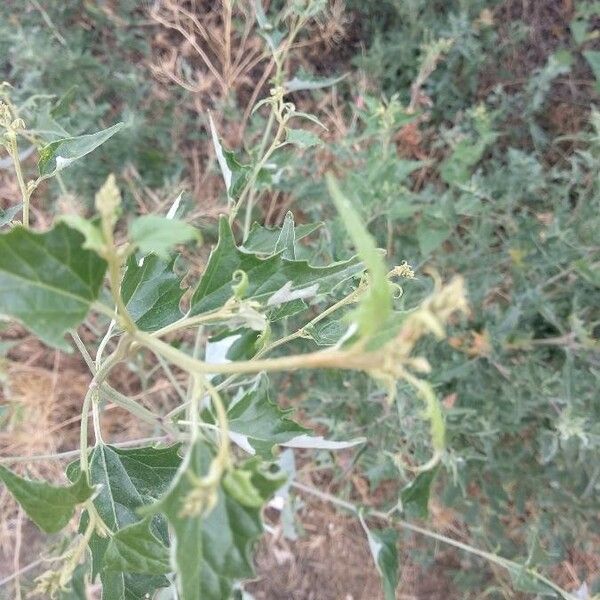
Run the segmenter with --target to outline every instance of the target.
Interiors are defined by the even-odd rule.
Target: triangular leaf
[[[121,529],[111,538],[104,556],[105,569],[109,571],[160,574],[165,574],[170,572],[168,548],[155,536],[150,527],[151,523],[149,518]]]
[[[246,240],[242,247],[246,250],[258,254],[275,254],[278,241],[282,233],[282,229],[270,229],[262,226],[257,223],[254,223]],[[295,225],[294,229],[295,245],[295,250],[299,249],[298,248],[297,242],[302,239],[308,236],[323,226],[323,222],[306,224]]]
[[[89,486],[85,477],[81,476],[70,486],[55,486],[43,481],[35,481],[19,477],[4,467],[0,466],[0,478],[31,520],[43,530],[48,533],[54,533],[66,526],[73,516],[76,506],[88,500],[94,492],[93,488]]]
[[[0,313],[19,319],[24,325],[48,344],[65,349],[69,349],[63,338],[66,331],[77,326],[86,316],[92,303],[97,299],[106,269],[106,262],[93,252],[83,248],[84,236],[62,222],[46,233],[36,233],[19,226],[4,234],[0,234]]]
[[[125,125],[122,123],[118,123],[113,126],[95,133],[73,137],[64,138],[50,143],[41,149],[39,155],[38,167],[41,178],[45,179],[54,175],[71,164],[78,159],[88,154],[104,143],[121,129]]]
[[[245,272],[248,277],[248,286],[245,299],[261,301],[268,306],[274,306],[300,298],[314,297],[328,293],[341,282],[361,272],[364,268],[357,257],[322,267],[310,266],[307,261],[295,261],[284,259],[280,252],[265,259],[236,246],[231,228],[226,218],[222,216],[219,226],[219,241],[210,256],[207,266],[191,301],[191,314],[196,315],[220,307],[232,296],[231,279],[233,273],[238,270]]]
[[[154,331],[166,326],[180,319],[183,315],[180,309],[180,302],[185,290],[181,288],[181,280],[173,271],[174,260],[166,261],[155,255],[144,256],[141,264],[133,256],[129,258],[126,271],[122,281],[121,294],[127,309],[137,326],[144,331]]]
[[[294,410],[282,410],[269,399],[269,381],[265,375],[261,375],[257,380],[256,384],[231,405],[228,410],[229,425],[233,441],[251,453],[256,453],[266,458],[272,457],[272,452],[275,445],[287,442],[309,431],[289,418],[289,414]]]
[[[431,486],[438,470],[437,467],[418,474],[416,478],[402,489],[400,496],[403,509],[408,516],[426,519],[428,515],[428,508]]]

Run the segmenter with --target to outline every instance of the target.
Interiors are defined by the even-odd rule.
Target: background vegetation
[[[331,1],[301,32],[290,54],[286,75],[323,83],[290,94],[299,109],[314,113],[327,127],[319,143],[273,155],[256,197],[252,219],[275,227],[291,209],[298,223],[327,223],[298,248],[310,260],[349,258],[351,244],[328,198],[322,174],[333,169],[391,264],[410,263],[418,277],[403,284],[402,303],[408,308],[432,290],[427,270],[466,278],[471,313],[450,326],[448,343],[426,342],[433,382],[445,408],[450,446],[432,487],[430,507],[412,506],[411,518],[427,519],[431,528],[547,572],[564,587],[586,598],[600,592],[600,404],[597,393],[600,375],[600,159],[600,114],[595,108],[600,88],[599,2],[594,1],[446,0]],[[128,206],[141,213],[167,209],[181,191],[189,219],[216,233],[216,217],[227,207],[206,119],[210,110],[218,130],[243,163],[252,161],[266,125],[261,113],[247,110],[268,92],[272,67],[255,23],[253,3],[236,3],[232,53],[217,44],[223,26],[222,6],[213,2],[90,2],[78,0],[7,2],[0,6],[0,67],[4,90],[33,132],[48,140],[97,130],[123,120],[129,128],[39,193],[33,216],[41,226],[63,211],[86,214],[108,173],[116,173]],[[310,376],[279,376],[277,402],[293,408],[303,423],[334,439],[368,438],[359,451],[296,453],[296,468],[310,482],[356,503],[393,506],[400,489],[414,477],[397,457],[427,460],[427,427],[416,417],[422,409],[409,388],[400,388],[390,407],[373,381],[363,376],[328,371]],[[365,575],[369,552],[357,527],[326,504],[297,498],[275,523],[258,557],[259,579],[247,588],[257,598],[376,598],[379,593],[375,570]],[[13,325],[2,330],[0,441],[5,455],[40,454],[73,449],[76,436],[68,429],[88,380],[79,359],[50,351]],[[540,592],[477,559],[406,534],[401,535],[401,598],[515,598]],[[36,536],[2,490],[4,575],[35,559]],[[139,377],[124,372],[119,385],[133,395],[149,390],[168,406],[171,393],[164,378],[145,380],[139,364]],[[0,162],[0,210],[18,199],[8,159]],[[104,416],[115,441],[140,436],[117,410]],[[297,340],[298,349],[310,348],[339,334],[331,323],[308,340]],[[35,462],[29,472],[56,476],[53,465]],[[192,262],[184,266],[192,274],[203,267]]]

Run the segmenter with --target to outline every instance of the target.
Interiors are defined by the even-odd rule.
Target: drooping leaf
[[[174,246],[199,238],[199,232],[191,225],[182,221],[154,215],[144,215],[134,219],[130,227],[130,237],[143,254],[155,254],[164,259],[168,259],[170,249]]]
[[[0,208],[0,229],[10,223],[21,210],[22,208],[22,202],[5,209]]]
[[[266,458],[272,457],[272,450],[275,445],[288,441],[309,431],[288,417],[293,410],[282,410],[269,398],[269,381],[265,375],[260,375],[254,386],[247,391],[230,405],[228,409],[228,419],[232,439],[239,445],[251,454],[255,453]],[[211,418],[207,414],[205,418]]]
[[[340,283],[361,272],[364,268],[357,257],[322,267],[311,266],[304,260],[293,261],[285,259],[280,253],[264,258],[236,246],[231,228],[226,218],[222,216],[219,226],[219,241],[211,254],[206,268],[191,301],[191,314],[196,315],[222,306],[232,295],[232,274],[238,270],[245,272],[248,278],[248,286],[245,299],[262,302],[269,307],[299,299],[314,298],[328,293]]]
[[[390,529],[378,530],[369,528],[362,517],[360,519],[367,536],[370,550],[378,572],[381,579],[385,600],[395,600],[396,596],[396,588],[398,584],[398,556],[397,547],[398,535],[397,531]]]
[[[208,514],[194,514],[188,510],[189,495],[194,489],[194,481],[205,476],[214,455],[203,441],[197,441],[191,446],[171,487],[157,503],[145,510],[148,514],[165,513],[174,535],[171,544],[171,566],[177,575],[177,586],[180,597],[186,600],[220,600],[230,597],[234,582],[251,577],[253,572],[250,556],[251,543],[262,533],[261,510],[254,505],[254,494],[261,493],[261,486],[254,485],[251,507],[240,503],[238,492],[233,496],[221,485],[217,491],[217,503]]]
[[[170,572],[168,548],[161,542],[151,530],[151,522],[148,518],[119,530],[110,540],[104,556],[105,569],[109,571],[131,572],[137,573],[166,574]]]
[[[54,533],[66,526],[73,516],[76,507],[90,498],[94,492],[94,488],[89,486],[85,477],[81,476],[70,486],[55,486],[43,481],[35,481],[19,477],[4,467],[0,466],[0,478],[4,483],[15,499],[22,507],[30,519],[43,530],[48,533]]]
[[[83,248],[84,238],[81,233],[60,222],[51,230],[45,233],[35,233],[19,226],[4,234],[0,234],[0,313],[19,319],[26,327],[50,345],[64,349],[70,348],[62,338],[67,330],[77,326],[85,317],[92,303],[97,299],[106,269],[106,262],[93,252]]]
[[[404,511],[409,517],[427,518],[428,514],[428,508],[431,486],[438,470],[437,467],[418,474],[416,478],[401,490],[400,497]]]
[[[321,436],[314,436],[303,434],[293,438],[288,441],[280,443],[281,445],[290,448],[318,449],[323,450],[339,450],[346,449],[363,444],[368,440],[364,437],[355,438],[348,440],[328,440]]]
[[[100,443],[92,451],[89,458],[89,474],[91,483],[101,486],[94,502],[96,510],[109,529],[115,533],[143,519],[139,512],[141,508],[154,502],[168,489],[181,463],[178,453],[179,444],[164,448],[145,447],[132,449],[122,449]],[[168,585],[168,580],[161,575],[123,573],[105,570],[105,556],[110,540],[94,534],[90,542],[92,558],[92,578],[99,574],[103,587],[103,600],[132,600],[144,597],[145,593],[152,593],[156,588]],[[151,527],[152,533],[166,543],[167,535],[165,524],[159,519],[153,519]],[[72,479],[78,477],[79,463],[72,463],[67,470],[68,477]],[[86,524],[83,520],[82,527]]]
[[[138,327],[145,331],[155,331],[176,321],[182,317],[180,302],[184,292],[181,286],[181,280],[173,271],[174,260],[166,261],[155,255],[144,256],[140,264],[133,256],[129,258],[126,271],[122,281],[121,292],[123,300],[130,314]]]
[[[383,323],[385,323],[392,310],[392,293],[387,277],[386,265],[372,238],[366,229],[360,217],[350,202],[342,193],[335,178],[331,174],[327,174],[327,181],[328,189],[340,216],[360,256],[367,268],[369,276],[369,288],[354,313],[354,319],[362,336],[370,337],[378,331]]]
[[[41,149],[39,155],[38,167],[41,178],[45,179],[54,175],[77,160],[88,154],[104,143],[119,131],[125,125],[122,123],[117,123],[111,127],[92,134],[64,138],[52,142]]]

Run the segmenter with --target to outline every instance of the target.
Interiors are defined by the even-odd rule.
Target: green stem
[[[178,433],[176,429],[165,423],[151,411],[130,398],[119,392],[104,381],[99,386],[100,392],[110,400],[115,405],[129,412],[148,424],[155,426],[158,425],[168,433],[175,436]],[[77,332],[71,330],[71,335],[84,360],[94,377],[97,372],[96,366]]]
[[[269,148],[259,161],[255,166],[246,185],[243,190],[237,202],[232,209],[229,218],[230,225],[232,224],[247,196],[254,187],[259,174],[271,156],[280,146],[282,136],[285,130],[285,122],[280,120],[277,132]],[[249,233],[249,224],[247,230]],[[273,108],[273,112],[277,109]]]
[[[232,312],[224,307],[212,311],[191,317],[184,317],[158,330],[154,331],[151,335],[154,337],[161,337],[165,335],[179,330],[229,318],[232,316]]]
[[[63,452],[40,455],[29,455],[15,456],[0,458],[0,464],[4,465],[24,463],[54,460],[65,460],[74,458],[80,455],[80,448]],[[126,447],[139,446],[147,444],[152,444],[158,442],[170,442],[170,436],[152,436],[149,437],[113,443],[112,445],[116,447]],[[183,442],[183,438],[178,437],[174,439],[181,439]]]
[[[244,242],[246,240],[249,234],[251,223],[252,212],[256,195],[256,191],[255,187],[252,187],[249,193],[246,209],[244,225],[243,240]],[[261,141],[257,155],[259,156],[263,156],[267,147],[268,140],[271,134],[275,120],[275,107],[272,105],[265,131]]]
[[[260,360],[252,360],[226,363],[210,364],[193,358],[172,346],[145,333],[138,331],[132,336],[135,341],[151,350],[159,353],[176,365],[188,372],[202,374],[234,374],[285,371],[300,369],[318,369],[335,368],[347,370],[367,370],[376,369],[381,361],[375,353],[367,354],[360,352],[355,352],[351,349],[347,350],[328,350],[300,355],[296,355]]]
[[[32,190],[28,190],[27,186],[24,179],[20,162],[18,146],[16,133],[11,130],[9,137],[10,154],[12,159],[22,199],[23,206],[22,213],[22,223],[25,228],[29,228],[30,214],[30,198]]]
[[[220,440],[218,453],[216,459],[223,470],[229,468],[231,459],[230,454],[229,426],[226,408],[219,393],[206,377],[203,382],[212,400],[213,406],[217,414],[217,420],[220,432]]]
[[[98,370],[94,376],[88,388],[83,404],[81,416],[80,433],[80,466],[81,472],[87,474],[89,469],[88,460],[88,424],[90,408],[100,386],[104,381],[114,366],[123,359],[126,351],[125,338],[122,338],[113,354],[110,355]]]

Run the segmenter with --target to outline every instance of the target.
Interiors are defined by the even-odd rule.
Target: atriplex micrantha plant
[[[359,253],[355,258],[318,267],[296,258],[298,247],[293,219],[289,214],[280,231],[254,226],[243,245],[237,243],[227,216],[220,219],[218,241],[197,284],[193,285],[186,312],[181,312],[182,284],[173,271],[172,246],[187,243],[192,249],[201,242],[198,230],[181,220],[151,215],[131,219],[125,236],[115,237],[121,209],[121,195],[112,174],[96,195],[97,216],[89,220],[69,215],[59,217],[52,230],[40,233],[14,221],[0,237],[0,312],[17,320],[51,347],[68,350],[65,334],[69,334],[94,376],[82,404],[79,459],[67,466],[67,487],[26,479],[0,466],[0,477],[27,514],[44,532],[55,533],[66,527],[79,511],[79,535],[36,581],[42,597],[52,597],[70,586],[76,568],[90,557],[89,576],[101,580],[104,599],[152,596],[157,589],[172,586],[174,596],[187,600],[228,598],[239,581],[252,576],[251,544],[262,532],[261,510],[286,485],[286,477],[277,464],[276,446],[328,448],[327,441],[311,436],[269,400],[269,372],[320,369],[362,370],[378,380],[392,398],[398,379],[407,382],[424,401],[424,417],[430,421],[432,459],[414,470],[426,503],[430,479],[444,453],[444,419],[435,394],[422,375],[431,369],[425,357],[415,354],[415,344],[427,333],[444,338],[444,325],[454,313],[467,310],[462,281],[459,277],[444,285],[437,281],[433,295],[409,311],[394,310],[395,278],[415,276],[405,263],[388,271],[381,254],[332,176],[328,176],[329,192]],[[188,374],[189,384],[179,406],[168,414],[155,414],[106,383],[112,369],[133,356],[150,353],[169,369],[175,367]],[[388,599],[393,597],[397,578],[395,530],[368,527],[370,516],[433,536],[496,561],[518,576],[558,589],[542,577],[494,555],[482,552],[395,518],[402,513],[402,501],[391,513],[369,512],[294,481],[287,481],[298,490],[324,498],[357,514],[365,528]],[[104,442],[99,415],[106,400],[163,431],[155,445],[121,447]],[[269,357],[273,351],[298,338],[315,339],[320,325],[342,314],[346,332],[322,351]],[[322,301],[346,284],[348,293],[293,332],[272,340],[272,325],[282,317],[311,315],[310,306]],[[199,358],[211,331],[231,331],[229,360],[211,363]],[[85,346],[76,330],[90,311],[105,317],[106,332],[91,349]],[[59,145],[41,150],[42,166],[67,160]],[[240,360],[232,350],[242,331],[253,340]],[[192,349],[177,343],[179,336],[195,330],[197,342]],[[87,424],[91,413],[94,445],[89,448]]]
[[[39,178],[26,183],[21,169],[18,136],[36,141],[12,105],[1,105],[2,142],[13,161],[22,203],[2,214],[0,240],[0,314],[21,324],[51,347],[67,351],[77,347],[93,376],[82,404],[80,446],[66,470],[67,486],[26,479],[0,465],[0,478],[31,520],[46,533],[58,533],[78,517],[78,532],[60,554],[48,558],[48,568],[37,578],[34,593],[50,599],[69,589],[78,572],[88,581],[100,581],[104,600],[159,597],[186,600],[220,600],[232,597],[253,574],[251,548],[263,531],[262,509],[277,495],[279,507],[293,490],[321,498],[355,514],[364,527],[387,600],[394,598],[397,581],[397,527],[414,531],[491,560],[536,591],[550,591],[568,599],[573,597],[543,576],[510,560],[476,549],[403,520],[403,502],[427,503],[429,486],[445,452],[443,412],[426,376],[432,367],[416,346],[426,334],[444,338],[446,322],[468,308],[460,276],[443,285],[436,274],[433,294],[409,311],[395,309],[400,279],[415,276],[407,263],[388,269],[382,255],[332,175],[327,175],[328,190],[358,254],[347,260],[316,266],[299,257],[301,232],[290,213],[279,230],[250,225],[258,182],[270,157],[285,145],[314,145],[316,135],[292,125],[315,117],[296,111],[280,79],[284,61],[277,42],[270,40],[278,69],[270,96],[256,106],[269,108],[268,124],[253,165],[242,165],[221,144],[213,125],[211,133],[228,194],[228,213],[219,218],[217,242],[198,281],[185,290],[175,269],[175,248],[183,245],[193,254],[202,242],[201,231],[172,214],[125,218],[120,190],[112,174],[95,196],[95,215],[90,219],[72,215],[60,215],[51,229],[40,233],[29,228],[30,198],[43,180],[56,175],[120,131],[120,124],[94,134],[56,139],[39,150]],[[429,422],[431,457],[423,466],[395,457],[416,475],[391,511],[366,510],[296,481],[278,462],[279,447],[336,449],[358,444],[364,441],[328,442],[296,423],[271,400],[269,375],[278,372],[308,371],[318,369],[361,371],[376,379],[392,400],[399,380],[409,385],[424,404],[423,417]],[[109,385],[111,370],[140,356],[152,356],[167,373],[184,372],[188,381],[177,406],[167,414],[157,414]],[[100,416],[106,401],[122,408],[158,431],[153,443],[117,445],[104,441]],[[91,312],[105,328],[94,344],[84,344],[77,330]],[[300,338],[318,342],[325,349],[301,354],[285,353],[286,345]],[[292,317],[303,325],[278,337],[278,322]],[[218,333],[223,360],[209,360],[208,347]],[[323,324],[339,322],[338,335],[322,339]],[[28,462],[32,457],[11,457],[2,463]],[[307,8],[292,29],[292,34],[310,14]],[[87,435],[90,418],[94,436]],[[246,209],[242,224],[236,217]]]

